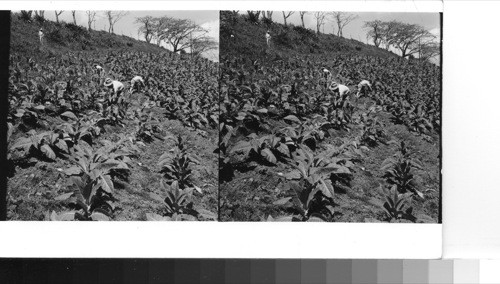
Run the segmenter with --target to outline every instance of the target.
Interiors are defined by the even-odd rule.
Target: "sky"
[[[124,35],[145,41],[143,36],[138,34],[138,29],[140,25],[135,23],[135,18],[149,15],[154,17],[167,16],[182,19],[189,19],[200,25],[210,31],[209,34],[215,41],[219,41],[219,11],[204,11],[187,10],[183,11],[129,11],[129,13],[115,24],[114,28],[115,34]],[[109,24],[103,12],[99,12],[95,24],[95,30],[108,30]],[[77,24],[87,27],[87,16],[85,11],[77,11],[76,16]],[[59,21],[73,22],[71,11],[64,11],[59,17]],[[215,61],[218,61],[218,50],[214,50],[203,56]],[[54,11],[45,11],[45,18],[55,21],[55,15]]]

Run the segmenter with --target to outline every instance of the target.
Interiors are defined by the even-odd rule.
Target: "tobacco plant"
[[[404,141],[401,141],[399,145],[398,152],[392,157],[387,158],[382,164],[381,170],[385,172],[383,176],[389,184],[396,185],[397,190],[401,193],[412,192],[421,196],[423,195],[417,189],[417,185],[414,178],[415,170],[419,170],[423,169],[421,163],[416,159],[412,157],[412,153]]]
[[[69,221],[73,220],[84,221],[109,221],[113,215],[114,207],[113,203],[114,199],[109,186],[104,186],[100,179],[97,179],[93,176],[84,173],[81,177],[71,177],[73,191],[56,197],[56,200],[65,201],[76,208],[76,211],[63,212],[58,214],[54,210],[49,218],[53,221]]]
[[[161,167],[160,173],[162,173],[167,183],[171,184],[177,182],[178,186],[182,189],[193,187],[201,193],[201,189],[193,184],[191,177],[192,173],[191,164],[199,164],[198,160],[192,155],[188,151],[186,143],[182,136],[178,135],[177,137],[169,137],[170,140],[174,140],[176,144],[170,151],[163,154],[159,159],[158,165]]]

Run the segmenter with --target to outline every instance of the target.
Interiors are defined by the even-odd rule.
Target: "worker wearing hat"
[[[119,112],[119,105],[123,102],[124,98],[122,95],[124,90],[124,85],[120,82],[116,80],[112,80],[111,78],[106,78],[103,85],[113,91],[113,94],[108,97],[106,105],[107,105],[106,109],[109,109],[110,106],[111,108],[112,113],[113,113],[119,117],[120,117]]]
[[[130,93],[131,93],[135,90],[140,91],[140,88],[145,86],[144,79],[140,76],[136,76],[134,77],[133,77],[130,83]]]
[[[321,69],[323,79],[324,79],[325,84],[325,88],[327,88],[331,87],[331,84],[329,87],[329,81],[332,80],[332,74],[327,68],[323,67]]]
[[[104,72],[104,71],[103,67],[97,64],[95,64],[95,68],[99,76],[102,75],[100,74]]]
[[[120,96],[122,93],[124,89],[124,84],[116,80],[112,80],[111,78],[106,78],[104,84],[104,86],[109,87],[107,88],[113,89],[114,94],[118,96]]]
[[[326,77],[331,75],[331,73],[327,68],[323,67],[322,71],[324,76]]]
[[[363,80],[357,85],[358,91],[355,97],[358,97],[359,98],[361,94],[366,94],[367,91],[371,91],[372,90],[372,86],[371,83],[367,80]]]
[[[342,84],[339,84],[335,82],[332,82],[329,87],[329,90],[333,91],[335,93],[340,95],[340,97],[342,97],[349,94],[350,93],[350,89],[346,86]]]

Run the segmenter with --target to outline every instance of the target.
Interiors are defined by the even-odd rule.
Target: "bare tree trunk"
[[[65,11],[55,11],[56,21],[58,24],[59,22],[59,15],[60,15]]]
[[[77,25],[76,18],[76,11],[74,10],[71,11],[73,19],[73,24],[76,25]]]
[[[285,11],[282,11],[283,16],[284,20],[284,25],[287,26],[287,18],[291,16],[291,15],[295,13],[293,12],[287,12],[285,15]]]

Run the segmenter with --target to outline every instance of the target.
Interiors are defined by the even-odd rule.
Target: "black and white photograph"
[[[7,220],[26,221],[161,221],[216,221],[218,209],[218,107],[219,11],[176,11],[18,10],[11,13],[8,132],[8,157]]]
[[[220,221],[310,221],[376,223],[441,223],[441,38],[441,13],[317,11],[285,11],[231,10],[220,13],[220,138],[219,143]]]

